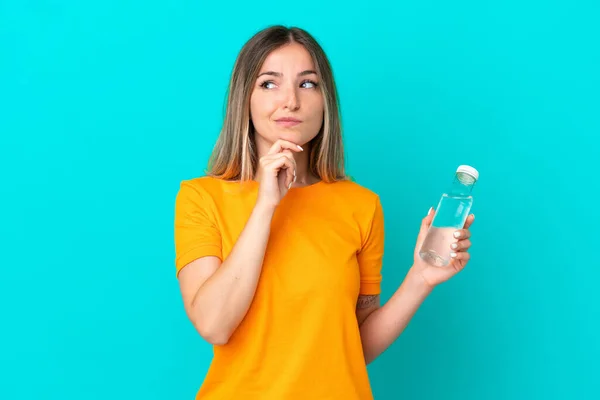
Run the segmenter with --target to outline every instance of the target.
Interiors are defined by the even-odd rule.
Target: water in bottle
[[[479,175],[477,170],[471,166],[461,165],[457,170],[453,181],[449,191],[443,194],[436,209],[434,218],[419,252],[420,257],[431,265],[442,267],[450,264],[452,251],[451,246],[456,240],[453,235],[456,230],[463,228],[472,206],[473,200],[471,193],[476,181],[478,180]]]

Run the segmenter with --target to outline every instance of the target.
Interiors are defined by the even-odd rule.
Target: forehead
[[[301,45],[297,43],[291,43],[272,51],[266,58],[262,66],[261,71],[272,71],[277,72],[294,71],[314,70],[315,66],[312,58],[308,51]]]

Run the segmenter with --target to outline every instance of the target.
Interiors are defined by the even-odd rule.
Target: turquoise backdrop
[[[211,360],[211,347],[201,340],[185,317],[174,274],[173,205],[180,181],[201,175],[219,130],[229,74],[238,50],[253,33],[271,24],[299,25],[317,36],[331,59],[340,92],[349,172],[361,183],[382,195],[387,229],[383,298],[390,297],[409,267],[420,220],[437,201],[459,163],[477,167],[482,175],[475,191],[472,261],[462,274],[433,291],[400,339],[369,367],[376,399],[600,399],[599,295],[600,261],[598,196],[600,147],[600,7],[598,1],[393,1],[294,3],[111,0],[99,1],[0,1],[0,318],[0,399],[192,399]]]

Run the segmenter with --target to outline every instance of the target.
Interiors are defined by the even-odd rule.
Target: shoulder
[[[332,196],[328,196],[331,200],[332,206],[337,209],[341,209],[351,213],[353,219],[370,223],[374,219],[383,218],[383,213],[380,195],[370,188],[352,180],[344,180],[329,184]]]
[[[177,195],[177,203],[190,201],[200,205],[215,207],[229,201],[233,198],[243,202],[251,198],[256,188],[256,183],[252,181],[242,183],[238,181],[229,181],[209,176],[203,176],[181,181]]]
[[[352,180],[340,181],[335,183],[336,191],[340,200],[339,204],[344,206],[338,208],[344,208],[347,216],[349,211],[352,219],[356,224],[360,232],[361,242],[361,249],[368,248],[364,246],[373,246],[374,242],[378,246],[382,241],[384,230],[384,217],[383,210],[379,194],[372,189],[357,182]]]
[[[245,185],[237,181],[228,181],[208,176],[202,176],[181,181],[179,188],[179,192],[189,193],[194,192],[200,195],[212,197],[221,195],[222,193],[239,191],[246,187]],[[246,185],[251,186],[253,182],[250,182]]]
[[[180,181],[180,190],[193,190],[201,192],[211,191],[222,186],[224,181],[208,176],[202,176],[193,178]]]
[[[188,179],[180,181],[179,186],[176,197],[178,202],[204,198],[209,197],[208,194],[211,190],[211,186],[215,185],[215,184],[210,177],[198,177],[196,178]]]
[[[344,180],[333,183],[332,187],[338,195],[342,196],[346,201],[352,204],[370,206],[372,207],[380,205],[380,195],[373,190],[352,180]]]
[[[193,178],[180,181],[178,191],[176,197],[178,203],[187,202],[192,202],[197,204],[201,203],[212,202],[212,200],[218,192],[222,191],[223,181],[207,176]]]

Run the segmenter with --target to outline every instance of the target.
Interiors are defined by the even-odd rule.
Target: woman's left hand
[[[456,244],[456,249],[450,249],[453,255],[452,260],[449,265],[443,267],[433,266],[421,259],[419,255],[419,251],[434,217],[433,209],[431,209],[427,216],[423,218],[414,253],[414,263],[412,269],[415,272],[423,279],[424,283],[432,288],[441,283],[446,281],[465,268],[470,258],[468,251],[471,245],[469,228],[472,224],[474,220],[474,215],[469,215],[463,228],[456,230],[457,238],[452,242]]]

